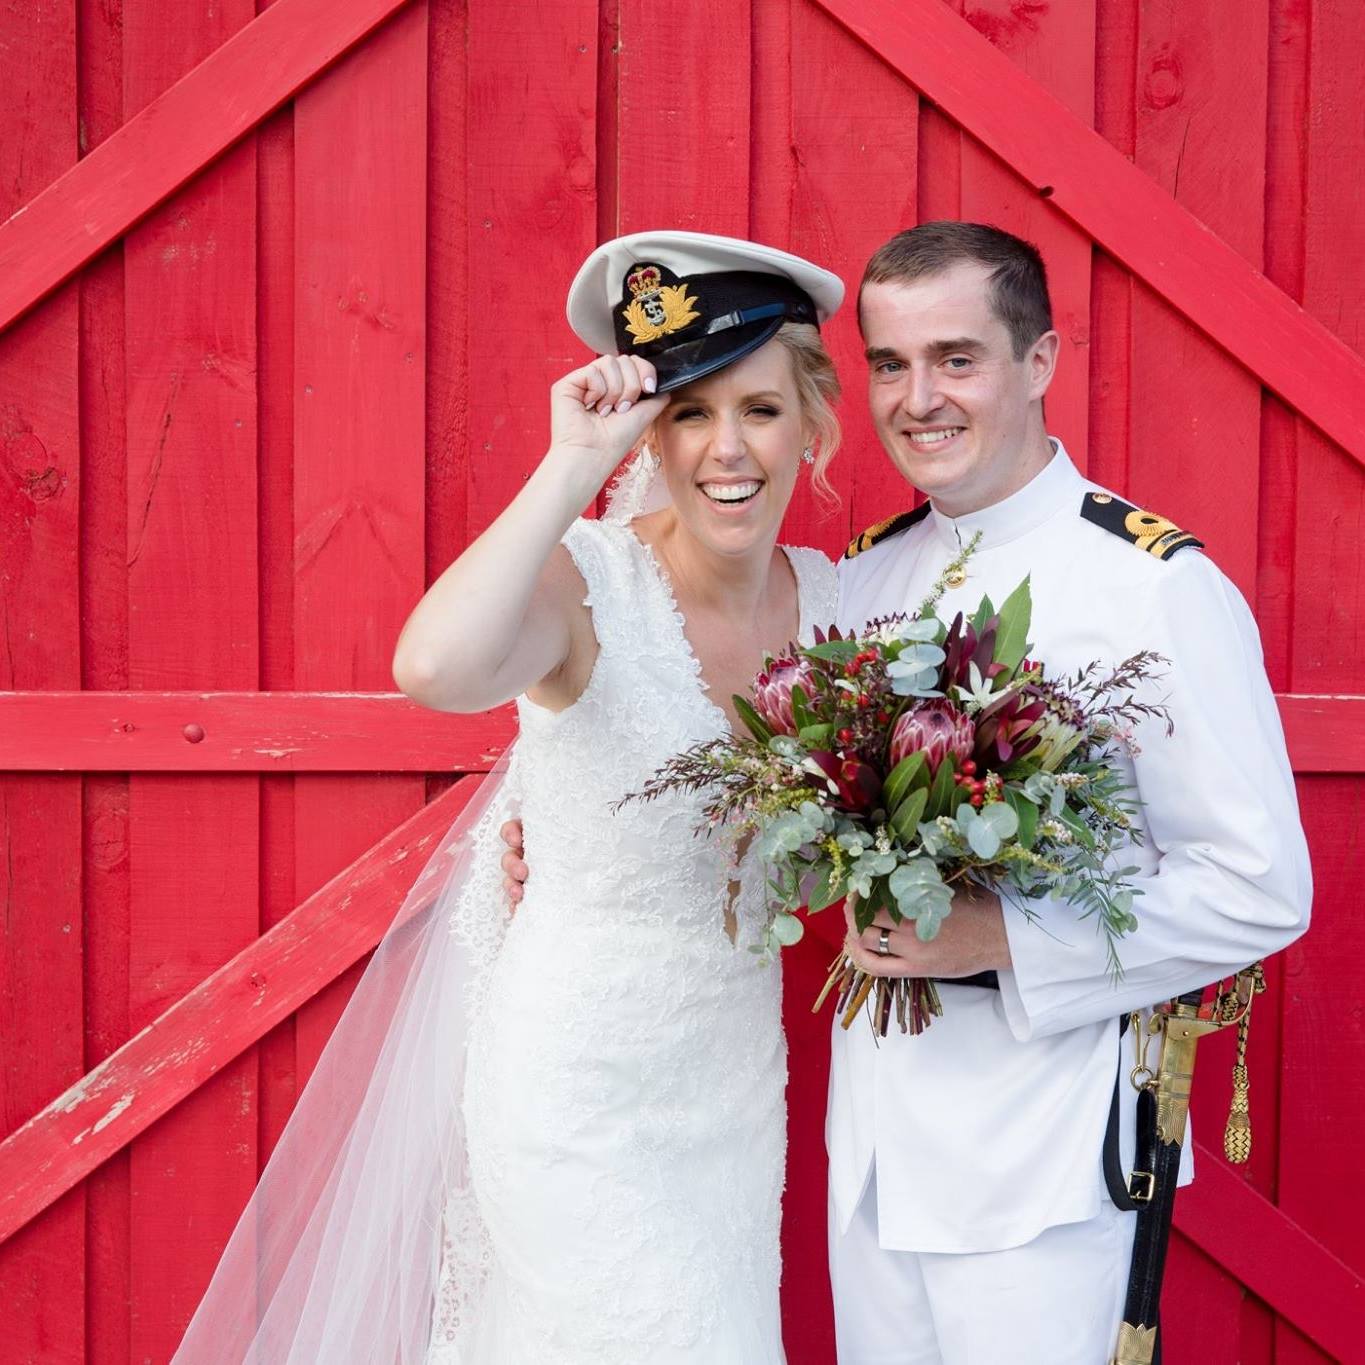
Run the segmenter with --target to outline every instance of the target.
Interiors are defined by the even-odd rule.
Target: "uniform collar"
[[[1054,452],[1052,460],[1025,486],[1000,502],[956,518],[948,517],[930,505],[931,522],[935,532],[949,548],[956,550],[971,541],[979,530],[982,537],[980,549],[990,549],[1018,538],[1032,531],[1068,505],[1072,493],[1085,485],[1059,439],[1049,436]]]

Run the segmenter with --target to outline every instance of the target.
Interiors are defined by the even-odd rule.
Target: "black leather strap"
[[[933,978],[940,984],[946,984],[972,986],[988,989],[999,989],[999,981],[997,972],[993,970],[987,970],[970,976],[950,978]]]
[[[1102,1151],[1102,1169],[1107,1188],[1114,1205],[1122,1211],[1135,1211],[1139,1205],[1131,1196],[1129,1182],[1123,1172],[1120,1158],[1119,1125],[1121,1086],[1124,1078],[1123,1052],[1120,1046],[1114,1086]],[[1119,1018],[1121,1040],[1126,1033],[1130,1016],[1124,1015]]]

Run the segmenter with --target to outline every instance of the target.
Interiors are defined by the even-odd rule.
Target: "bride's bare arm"
[[[565,376],[551,388],[551,447],[524,487],[492,525],[434,583],[407,620],[397,644],[393,666],[394,681],[412,700],[436,709],[471,713],[494,706],[571,667],[575,651],[593,648],[590,633],[583,630],[582,583],[568,555],[559,544],[566,530],[667,404],[667,396],[650,396],[655,374],[646,360],[606,356]]]

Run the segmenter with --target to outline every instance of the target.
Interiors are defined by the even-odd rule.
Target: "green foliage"
[[[1031,621],[1031,599],[1029,577],[1025,579],[1014,589],[1001,607],[993,654],[994,661],[1005,665],[1007,678],[1014,675],[1029,649],[1028,637]]]
[[[923,752],[916,752],[899,762],[886,778],[883,789],[883,797],[888,814],[893,815],[912,791],[929,787],[929,776]]]

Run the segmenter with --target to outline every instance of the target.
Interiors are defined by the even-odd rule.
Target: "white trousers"
[[[1119,1211],[1106,1199],[1095,1219],[1050,1228],[1025,1245],[1001,1251],[974,1253],[920,1253],[882,1249],[878,1243],[875,1173],[845,1236],[839,1234],[832,1204],[829,1223],[830,1259],[839,1365],[1090,1365],[1107,1365],[1121,1324],[1136,1215]]]

